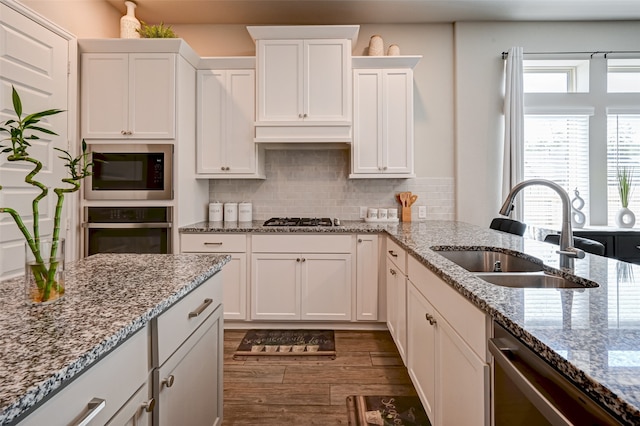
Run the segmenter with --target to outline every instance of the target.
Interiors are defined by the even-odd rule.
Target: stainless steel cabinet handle
[[[162,380],[162,384],[163,384],[168,388],[172,387],[174,383],[175,378],[173,375],[169,375],[168,377]]]
[[[297,257],[296,262],[301,262],[301,260],[302,259],[298,258]]]
[[[430,325],[436,325],[437,323],[436,319],[431,314],[427,313],[425,315],[426,320],[428,321]]]
[[[88,411],[74,426],[87,426],[91,420],[97,416],[101,410],[105,408],[106,404],[106,400],[99,398],[93,398],[88,404]]]
[[[308,116],[305,112],[303,115],[303,118],[307,118]]]
[[[395,257],[399,257],[398,256],[393,250],[389,250],[388,252],[391,256]]]
[[[189,312],[188,317],[191,318],[199,316],[213,301],[212,299],[208,298],[206,298],[203,302],[195,311]]]
[[[387,170],[387,166],[385,166],[384,165],[383,170]]]
[[[303,117],[301,113],[298,115],[300,119],[301,118]]]
[[[124,135],[126,135],[127,134],[125,130],[121,130],[121,134]]]
[[[151,398],[151,399],[142,403],[141,406],[145,411],[149,413],[153,411],[156,402],[154,398]]]
[[[98,229],[135,229],[158,228],[171,228],[172,224],[169,222],[147,223],[88,223],[86,222],[81,225],[85,228]]]
[[[358,239],[358,243],[362,243],[364,241],[362,239]]]
[[[223,245],[223,242],[204,242],[204,245],[207,246],[219,246]]]
[[[302,262],[306,262],[306,258],[302,258]]]

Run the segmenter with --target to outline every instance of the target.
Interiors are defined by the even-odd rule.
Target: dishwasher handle
[[[548,421],[555,425],[571,426],[574,424],[562,414],[557,407],[552,404],[533,384],[525,374],[509,358],[518,358],[518,349],[501,343],[501,339],[488,339],[488,346],[489,350],[494,357],[495,363],[499,365],[505,373],[511,380]]]

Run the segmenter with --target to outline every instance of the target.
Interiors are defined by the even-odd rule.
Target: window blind
[[[524,168],[524,179],[541,178],[552,180],[562,186],[572,197],[575,189],[579,190],[581,198],[585,200],[584,212],[589,212],[589,115],[525,115]],[[562,217],[562,203],[560,197],[550,189],[540,186],[532,186],[524,189],[524,222],[530,225],[560,229]]]
[[[615,224],[615,215],[622,206],[619,198],[617,175],[618,170],[624,167],[631,170],[634,183],[628,207],[636,214],[640,214],[640,193],[637,187],[640,182],[640,114],[607,114],[607,153],[608,223]]]

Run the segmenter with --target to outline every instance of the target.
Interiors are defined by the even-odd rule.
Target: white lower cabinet
[[[378,268],[379,262],[379,239],[377,234],[360,234],[356,236],[357,240],[356,249],[356,320],[363,321],[374,321],[378,320],[378,306],[379,302],[378,291],[379,287],[378,284],[379,272]]]
[[[106,424],[112,417],[125,409],[135,393],[139,395],[139,389],[147,383],[149,375],[149,330],[146,326],[120,345],[95,365],[85,372],[23,420],[19,425],[56,425],[79,424],[84,421],[91,425]],[[150,398],[148,391],[145,395],[140,395],[140,404],[147,402]],[[136,409],[136,414],[148,420],[147,414]],[[140,424],[147,424],[143,420]]]
[[[223,324],[221,307],[218,307],[197,330],[162,366],[154,371],[153,381],[157,394],[158,410],[157,425],[217,425],[222,423],[222,355],[219,350],[223,344]]]
[[[473,425],[484,426],[489,425],[489,410],[490,368],[485,349],[489,321],[483,313],[413,258],[409,258],[408,266],[407,321],[408,332],[407,351],[407,366],[409,374],[433,426]]]
[[[354,275],[352,268],[351,235],[255,235],[252,240],[251,283],[251,320],[330,320],[343,321],[352,319],[352,294]]]
[[[387,239],[386,270],[386,315],[387,326],[403,361],[406,365],[407,320],[406,313],[406,290],[407,286],[406,269],[407,252],[389,238]]]
[[[226,234],[208,233],[188,234],[180,235],[180,253],[210,253],[227,254],[231,256],[231,261],[224,266],[223,283],[223,307],[225,320],[248,320],[247,311],[247,238],[247,234]]]
[[[164,313],[152,321],[153,340],[152,361],[154,366],[153,375],[153,395],[157,402],[153,412],[154,416],[153,424],[159,426],[168,425],[218,425],[222,422],[223,399],[223,334],[222,289],[221,274],[218,273],[190,293]]]

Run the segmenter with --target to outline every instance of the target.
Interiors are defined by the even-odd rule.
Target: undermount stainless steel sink
[[[542,272],[524,273],[477,273],[476,276],[490,283],[501,286],[516,288],[592,288],[600,286],[596,283],[591,281],[581,282],[574,281],[563,277]]]
[[[536,258],[530,258],[528,259],[511,254],[502,252],[487,250],[435,250],[442,256],[471,272],[494,272],[498,268],[503,272],[534,272],[543,270],[543,262]]]
[[[434,251],[472,273],[487,282],[499,286],[515,288],[584,288],[600,287],[596,282],[577,278],[573,279],[565,274],[565,276],[557,275],[544,271],[544,265],[541,259],[533,257],[522,257],[516,252],[511,253],[484,248],[477,250],[467,248],[455,249],[441,249],[433,247]]]

